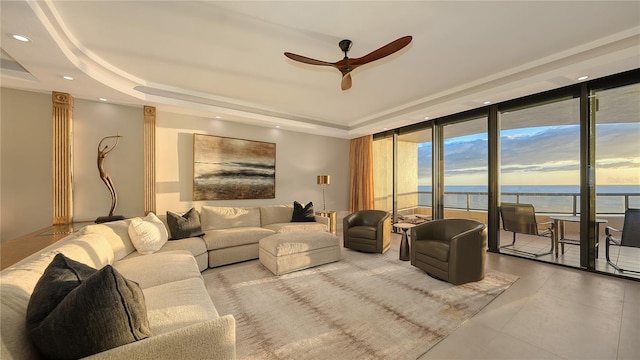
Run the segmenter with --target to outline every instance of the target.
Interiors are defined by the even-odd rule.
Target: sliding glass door
[[[432,210],[431,206],[432,202],[432,138],[431,128],[407,132],[402,132],[398,135],[397,158],[397,183],[398,205],[398,214],[405,220],[426,219],[431,218]]]
[[[464,217],[480,220],[489,226],[489,251],[497,252],[597,271],[609,272],[621,276],[639,278],[640,274],[618,271],[613,265],[640,270],[640,248],[610,246],[611,263],[606,261],[604,231],[607,226],[622,229],[625,209],[640,207],[640,69],[629,72],[577,84],[415,124],[374,135],[374,162],[376,207],[394,214],[394,220]],[[503,203],[520,204],[514,208],[529,207],[538,231],[525,231],[516,235],[516,243],[512,231],[505,230],[500,210]],[[553,236],[538,236],[552,225]]]
[[[536,223],[554,223],[554,217],[561,216],[568,220],[556,223],[561,225],[564,238],[579,239],[579,221],[580,179],[580,99],[576,97],[541,103],[522,108],[502,111],[500,115],[500,164],[501,202],[524,204],[533,206]],[[513,242],[513,232],[501,231],[500,238],[501,252],[530,256],[545,261],[556,261],[557,248],[551,253],[553,245],[550,237],[538,236],[532,231],[528,234],[517,233],[515,245],[503,247]],[[559,261],[572,266],[580,266],[580,246],[564,246],[564,253],[558,254]],[[540,235],[548,226],[541,225],[537,227]]]
[[[391,133],[375,139],[373,143],[373,155],[374,163],[373,167],[374,179],[374,194],[375,200],[374,205],[376,210],[383,210],[392,213],[394,208],[393,185],[393,169],[394,165],[393,156],[393,134]]]
[[[488,195],[488,146],[487,117],[481,117],[451,124],[443,125],[443,158],[444,218],[458,217],[471,218],[487,223]]]
[[[593,98],[596,102],[594,114],[596,125],[596,184],[597,200],[596,205],[597,217],[607,222],[599,226],[599,255],[596,260],[596,269],[612,273],[619,273],[614,266],[619,268],[640,271],[640,248],[624,246],[610,246],[610,264],[606,259],[606,248],[604,229],[606,225],[618,229],[623,229],[624,213],[628,208],[640,208],[640,83],[613,88],[593,91]],[[621,234],[617,232],[612,232],[619,239]]]

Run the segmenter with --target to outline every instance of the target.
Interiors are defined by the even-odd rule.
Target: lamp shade
[[[318,175],[317,178],[317,184],[320,185],[329,185],[330,183],[330,176],[328,175]]]

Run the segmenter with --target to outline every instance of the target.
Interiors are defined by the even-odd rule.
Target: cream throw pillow
[[[153,213],[149,213],[145,218],[136,218],[132,219],[128,229],[128,232],[132,242],[138,252],[142,254],[150,254],[159,250],[168,240],[168,233],[162,221]]]

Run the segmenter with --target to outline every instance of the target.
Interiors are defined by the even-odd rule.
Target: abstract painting
[[[276,144],[256,141],[199,134],[194,134],[194,177],[193,200],[221,200],[244,199],[275,199],[275,176]]]

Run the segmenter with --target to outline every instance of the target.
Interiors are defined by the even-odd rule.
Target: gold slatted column
[[[52,184],[53,214],[52,225],[67,224],[71,224],[73,220],[72,179],[72,131],[73,99],[68,93],[52,92],[52,123],[53,127],[52,136],[52,149],[53,179]]]
[[[152,212],[156,213],[156,191],[155,156],[155,137],[156,115],[156,108],[151,106],[144,106],[144,198],[145,214]]]

